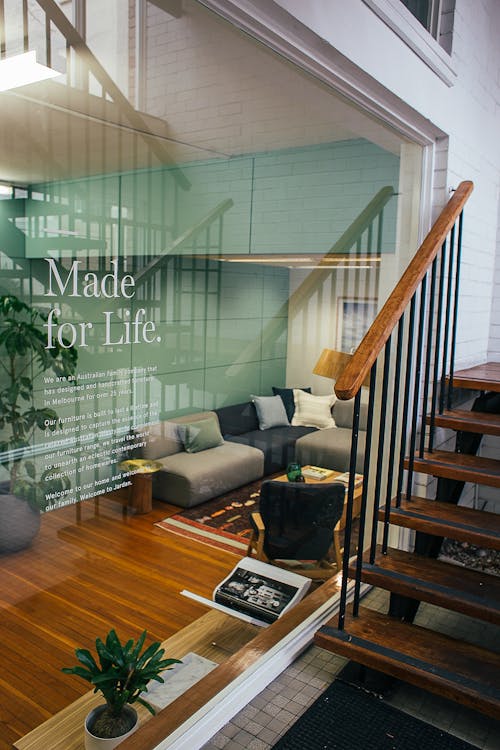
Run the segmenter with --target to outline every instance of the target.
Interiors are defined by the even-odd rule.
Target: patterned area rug
[[[180,512],[157,523],[159,527],[172,533],[215,547],[231,552],[240,556],[246,553],[248,542],[251,535],[250,514],[258,508],[260,490],[262,479],[197,506]]]

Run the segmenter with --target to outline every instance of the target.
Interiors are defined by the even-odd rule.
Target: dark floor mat
[[[349,685],[337,679],[309,708],[274,746],[272,750],[475,750],[474,746],[405,713],[386,703],[375,695],[363,689]]]

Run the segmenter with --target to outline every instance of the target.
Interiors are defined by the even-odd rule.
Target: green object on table
[[[293,482],[303,482],[305,481],[302,473],[301,464],[293,462],[288,465],[286,472],[288,481]]]

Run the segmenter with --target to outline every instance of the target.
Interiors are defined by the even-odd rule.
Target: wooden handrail
[[[355,396],[358,392],[401,317],[456,221],[473,189],[473,183],[469,181],[462,181],[440,214],[398,283],[377,316],[336,383],[335,392],[339,399],[348,400]]]

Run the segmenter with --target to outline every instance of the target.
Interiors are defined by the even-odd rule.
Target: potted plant
[[[0,484],[0,552],[13,552],[29,545],[37,532],[40,524],[40,510],[45,509],[45,494],[50,491],[60,491],[69,487],[69,479],[63,474],[49,482],[49,472],[38,470],[31,449],[35,430],[57,429],[58,419],[56,412],[48,407],[36,407],[34,401],[34,380],[43,373],[51,371],[57,376],[74,376],[78,352],[66,342],[54,340],[47,347],[47,335],[42,328],[48,317],[44,312],[33,309],[13,295],[0,296],[0,463],[8,471],[9,479]]]
[[[88,715],[85,722],[85,750],[111,749],[137,728],[137,712],[129,705],[137,702],[154,714],[155,710],[142,696],[151,680],[165,682],[159,674],[175,663],[181,663],[176,659],[163,659],[164,651],[159,642],[154,642],[141,653],[147,634],[144,630],[136,643],[132,638],[123,646],[113,628],[107,635],[105,643],[98,637],[95,642],[98,662],[87,649],[77,648],[75,653],[80,665],[62,669],[63,673],[76,675],[94,685],[94,693],[101,692],[106,703],[92,710]]]

